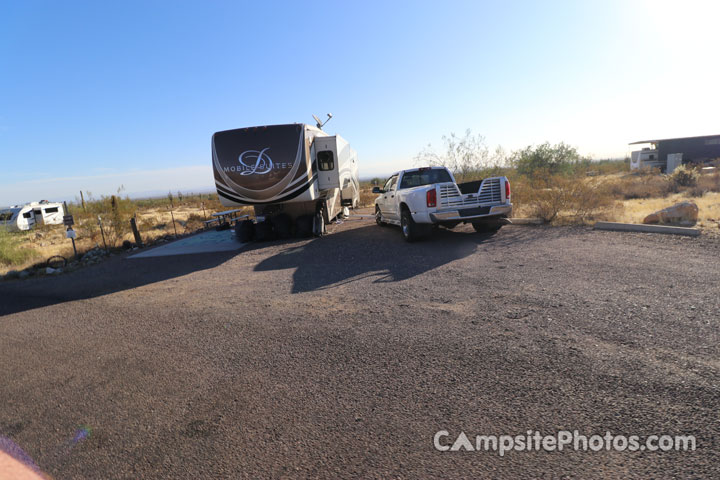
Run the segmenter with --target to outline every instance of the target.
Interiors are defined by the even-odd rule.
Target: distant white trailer
[[[651,168],[657,168],[664,172],[667,166],[667,162],[659,158],[658,150],[654,148],[644,148],[641,150],[631,152],[631,164],[630,166],[632,170]]]
[[[57,225],[63,223],[64,209],[62,203],[57,203],[45,201],[29,203],[25,205],[18,205],[0,210],[0,226],[12,231],[23,231],[32,229],[36,225]]]

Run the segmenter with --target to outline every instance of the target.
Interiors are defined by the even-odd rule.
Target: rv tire
[[[272,226],[270,222],[266,220],[266,221],[255,224],[255,239],[258,241],[265,241],[274,240],[275,236]]]
[[[274,226],[275,231],[278,237],[282,239],[289,238],[291,235],[291,230],[292,222],[290,216],[286,214],[280,214],[272,218],[272,222]]]
[[[255,231],[255,223],[251,220],[245,220],[240,222],[236,223],[235,227],[235,231],[236,237],[241,243],[246,243],[254,239]]]
[[[296,220],[296,226],[295,231],[297,236],[301,238],[306,238],[312,235],[313,221],[313,215],[301,215]]]

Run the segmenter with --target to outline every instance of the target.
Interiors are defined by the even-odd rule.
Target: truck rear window
[[[449,173],[444,169],[430,169],[428,170],[422,170],[407,172],[403,175],[399,188],[402,189],[437,183],[453,182]]]

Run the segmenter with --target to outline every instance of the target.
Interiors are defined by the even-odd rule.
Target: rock
[[[684,226],[692,226],[697,222],[698,214],[698,208],[696,204],[692,202],[682,202],[650,214],[643,221],[644,224],[674,224]]]
[[[51,267],[47,267],[45,270],[45,273],[49,275],[51,274],[55,274],[57,270]]]
[[[5,274],[5,278],[7,279],[11,279],[18,278],[19,276],[19,272],[15,270],[10,270]]]
[[[133,247],[133,243],[128,240],[124,240],[122,244],[123,249],[128,250],[132,249]]]
[[[28,270],[24,270],[20,272],[19,271],[18,278],[23,279],[27,278],[30,276],[30,272]]]

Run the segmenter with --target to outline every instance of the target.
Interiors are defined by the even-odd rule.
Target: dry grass
[[[720,193],[716,192],[711,192],[698,197],[692,196],[685,193],[673,194],[663,198],[639,199],[627,200],[623,202],[623,212],[614,219],[616,221],[630,223],[641,223],[645,216],[662,209],[684,201],[691,201],[697,204],[699,210],[698,215],[698,227],[718,229],[718,224],[720,221]]]
[[[65,227],[61,225],[47,225],[25,232],[2,232],[0,242],[0,275],[10,270],[20,270],[30,267],[39,262],[43,262],[56,254],[70,259],[73,255],[72,242],[66,238]],[[145,207],[140,207],[135,201],[131,210],[137,214],[138,229],[145,243],[151,243],[160,238],[191,233],[204,227],[203,221],[210,218],[213,212],[227,209],[217,202],[203,205],[188,203],[182,204],[173,209],[171,217],[170,209],[162,203],[145,201]],[[76,218],[75,229],[78,235],[76,246],[79,254],[97,247],[104,248],[102,235],[97,224],[97,216],[93,213],[78,214],[79,207],[70,209]],[[129,218],[127,219],[128,225],[114,240],[114,246],[109,240],[112,225],[103,216],[107,247],[120,246],[125,239],[134,243],[134,238],[129,228]],[[173,227],[172,216],[176,221]]]

